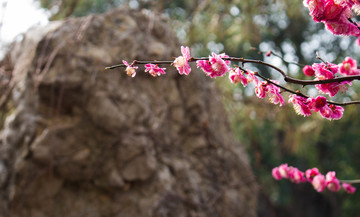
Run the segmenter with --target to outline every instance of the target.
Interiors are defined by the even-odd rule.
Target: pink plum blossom
[[[319,80],[323,80],[330,79],[334,78],[334,74],[337,73],[338,69],[338,66],[334,64],[330,63],[324,64],[326,63],[314,63],[312,66],[313,69],[315,73],[316,78]]]
[[[329,12],[326,19],[325,18],[324,23],[328,30],[337,35],[346,35],[359,36],[360,32],[357,25],[352,22],[348,21],[350,20],[348,19],[353,17],[353,13],[350,8],[348,4],[345,3],[345,1],[329,0],[327,0],[329,6],[330,5],[328,10]]]
[[[130,65],[129,63],[124,60],[122,60],[123,64],[127,66],[127,68],[125,70],[128,76],[133,77],[135,77],[136,73],[136,69],[138,69],[138,67],[137,66],[133,66],[135,62],[135,61]]]
[[[346,92],[348,89],[348,85],[350,86],[352,85],[351,81],[344,81],[340,82],[336,82],[324,84],[318,84],[314,86],[322,93],[325,94],[327,94],[332,97],[336,95],[337,93],[341,91],[342,92]]]
[[[342,186],[346,192],[350,194],[354,194],[356,190],[357,189],[350,184],[348,183],[343,183]]]
[[[221,58],[225,58],[230,57],[223,53],[218,55],[213,52],[212,51],[212,56],[209,56],[209,60],[198,60],[197,63],[197,67],[202,69],[206,74],[212,78],[216,77],[220,77],[224,75],[226,72],[230,71],[230,66],[229,68],[230,61],[228,60],[224,60]]]
[[[358,75],[360,74],[360,70],[358,69],[357,68],[357,61],[353,59],[350,57],[346,57],[342,63],[342,64],[339,65],[339,70],[340,74],[344,75],[345,76],[354,75]]]
[[[145,72],[149,72],[149,75],[150,73],[153,77],[160,76],[162,74],[166,74],[165,70],[167,69],[165,68],[159,68],[158,65],[152,64],[146,64],[145,67]]]
[[[265,81],[257,81],[259,82],[255,82],[255,92],[258,98],[265,98],[266,96],[267,86],[267,82]]]
[[[281,176],[281,177],[285,178],[289,178],[289,169],[288,164],[282,164],[277,168],[279,168],[279,172]]]
[[[360,36],[360,31],[357,25],[349,21],[349,18],[352,18],[354,15],[351,9],[358,13],[359,11],[359,4],[353,0],[304,0],[303,2],[305,7],[308,7],[309,13],[313,18],[315,22],[323,22],[329,31],[330,31],[334,34],[339,35],[345,35]]]
[[[258,78],[255,76],[254,72],[248,70],[247,73],[246,71],[248,83],[255,81],[253,82],[257,83],[258,82]]]
[[[280,87],[266,81],[260,81],[257,79],[255,79],[255,94],[256,94],[258,98],[266,98],[264,97],[268,96],[270,102],[274,104],[278,104],[281,106],[285,105],[285,103],[283,97],[280,93]],[[277,81],[271,81],[277,84],[280,83]],[[249,72],[248,77],[250,77],[253,75],[250,73]],[[252,78],[248,79],[249,80]]]
[[[320,174],[319,170],[316,168],[311,168],[313,169],[309,169],[305,171],[305,175],[308,181],[311,182],[313,181],[313,179],[315,176]]]
[[[336,35],[345,35],[360,36],[360,31],[356,25],[348,21],[348,17],[347,17],[343,15],[340,17],[341,18],[334,21],[329,21],[325,22],[325,25],[327,29],[331,32]]]
[[[326,174],[326,185],[329,190],[335,192],[339,191],[341,187],[340,185],[340,181],[336,178],[336,173],[333,171],[331,171]]]
[[[315,72],[315,76],[317,80],[322,80],[333,79],[335,74],[339,71],[339,66],[335,64],[329,63],[314,63],[312,66]],[[347,85],[351,85],[351,81],[345,81],[341,82],[337,82],[324,84],[318,84],[314,86],[322,93],[327,94],[332,97],[336,95],[339,91],[346,91],[347,89]]]
[[[314,188],[317,192],[323,192],[325,190],[326,184],[325,177],[321,174],[316,175],[313,179],[312,184]]]
[[[319,96],[314,99],[315,98],[309,98],[308,101],[310,101],[309,105],[313,111],[318,112],[320,112],[320,115],[325,118],[329,120],[336,120],[340,119],[343,115],[343,113],[344,109],[340,106],[332,105],[328,105],[326,98],[322,96]]]
[[[328,105],[325,105],[320,112],[320,114],[323,118],[330,119],[331,119],[332,111]]]
[[[272,176],[275,178],[273,179],[280,180],[283,178],[282,175],[281,175],[278,167],[276,167],[272,169]]]
[[[304,6],[309,8],[310,14],[313,17],[314,21],[318,22],[322,21],[325,17],[324,13],[325,11],[325,2],[322,0],[304,0],[303,2]]]
[[[335,105],[331,105],[329,106],[332,111],[331,117],[329,118],[336,120],[338,120],[342,118],[344,110],[344,108],[340,106]]]
[[[288,174],[289,172],[289,178],[292,182],[297,183],[306,182],[306,180],[304,176],[304,172],[303,172],[298,169],[294,167],[288,167],[290,168]]]
[[[244,87],[246,87],[248,83],[248,79],[243,75],[241,70],[238,68],[234,69],[231,69],[229,73],[229,78],[232,83],[236,84],[240,82],[242,83]]]
[[[173,64],[177,69],[179,73],[179,74],[183,75],[181,74],[189,75],[189,74],[191,71],[191,67],[190,67],[188,62],[190,58],[190,51],[189,47],[187,47],[181,46],[181,50],[182,56],[177,57],[174,61]]]
[[[294,94],[289,96],[289,103],[292,103],[295,111],[298,115],[309,116],[312,114],[310,108],[308,104],[309,104],[307,98],[303,97]]]
[[[332,20],[338,18],[346,9],[347,5],[343,3],[345,3],[345,1],[333,0],[326,0],[325,3],[325,10],[324,12],[325,20]]]
[[[348,4],[346,4],[346,1],[336,0],[304,0],[303,2],[304,6],[309,8],[310,14],[313,17],[314,21],[318,22],[322,21],[324,22],[328,21],[335,20],[340,16],[343,14],[350,16],[349,11],[350,9]]]
[[[326,98],[322,96],[319,96],[315,98],[311,98],[307,101],[310,101],[309,106],[310,104],[311,109],[316,112],[323,110],[323,109],[327,104],[327,100]]]
[[[270,91],[268,92],[269,100],[270,102],[274,104],[279,104],[280,106],[284,106],[285,104],[285,102],[282,95],[278,92],[274,92]]]
[[[313,68],[309,65],[305,65],[307,66],[303,67],[303,73],[307,76],[314,76],[315,72]]]
[[[274,104],[279,104],[280,106],[284,106],[285,104],[283,97],[280,93],[280,87],[277,86],[272,84],[268,84],[267,87],[267,94],[269,98],[269,101]],[[280,82],[276,81],[271,81],[278,84]]]

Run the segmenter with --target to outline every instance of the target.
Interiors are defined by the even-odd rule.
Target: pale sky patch
[[[0,30],[0,40],[2,43],[7,42],[7,43],[13,41],[16,36],[24,32],[34,25],[44,25],[48,23],[48,14],[45,10],[40,8],[39,3],[32,0],[0,0],[0,21],[2,21],[2,27]],[[5,2],[7,2],[6,7],[3,7]]]

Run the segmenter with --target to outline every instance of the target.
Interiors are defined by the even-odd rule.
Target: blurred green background
[[[275,181],[271,175],[271,169],[283,163],[287,163],[302,170],[314,167],[318,167],[322,173],[335,170],[339,179],[360,179],[360,148],[358,144],[360,140],[359,106],[346,106],[344,117],[338,121],[325,120],[316,114],[308,118],[297,116],[289,104],[282,108],[254,97],[252,87],[244,88],[240,85],[232,85],[226,77],[216,79],[219,87],[223,93],[223,99],[232,126],[237,138],[247,149],[251,159],[252,166],[261,190],[258,210],[259,216],[327,216],[354,216],[360,212],[360,194],[348,195],[342,192],[338,193],[325,192],[320,194],[314,191],[309,183],[298,185],[291,183],[287,180]],[[264,53],[271,50],[288,60],[306,64],[317,62],[314,51],[319,51],[320,56],[327,61],[339,63],[348,55],[358,60],[360,50],[354,43],[354,38],[332,36],[323,26],[312,21],[301,1],[283,0],[276,1],[266,0],[168,0],[37,0],[42,6],[51,12],[51,20],[57,20],[75,16],[84,16],[95,13],[101,13],[123,5],[135,10],[143,8],[169,17],[181,43],[191,47],[193,56],[207,56],[212,51],[219,53],[224,52],[231,56],[264,60],[282,68],[294,77],[304,78],[300,68],[294,65],[284,63],[277,56],[265,57]],[[339,101],[346,101],[360,98],[357,93],[360,93],[358,82],[353,82],[353,89],[333,99]],[[257,65],[244,66],[274,79],[280,79],[279,74]],[[296,86],[287,84],[287,86],[311,95],[317,95],[315,88]]]

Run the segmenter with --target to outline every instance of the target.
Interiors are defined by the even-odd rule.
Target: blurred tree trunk
[[[130,61],[134,59],[167,59],[180,55],[179,44],[166,19],[158,15],[124,9],[118,9],[105,14],[51,23],[45,27],[31,29],[9,54],[14,69],[13,73],[15,85],[12,93],[14,109],[7,118],[1,134],[0,165],[0,216],[59,217],[143,216],[256,216],[257,185],[244,150],[234,139],[228,124],[221,100],[212,81],[194,69],[190,77],[180,76],[170,65],[166,75],[155,79],[140,70],[135,78],[126,77],[124,69],[103,71],[105,66],[118,63],[123,59]]]

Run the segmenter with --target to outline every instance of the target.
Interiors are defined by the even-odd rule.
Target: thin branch
[[[291,65],[289,64],[295,65],[302,68],[306,65],[302,64],[301,64],[297,62],[292,61],[288,61],[283,58],[285,57],[283,57],[279,54],[275,53],[274,51],[270,50],[268,52],[264,52],[254,47],[251,47],[251,49],[256,51],[260,54],[266,55],[267,56],[271,56],[267,54],[269,53],[281,59],[286,65]]]
[[[305,86],[309,85],[324,84],[337,82],[348,81],[356,80],[360,80],[360,75],[352,76],[337,77],[337,78],[322,80],[302,80],[291,77],[287,75],[284,71],[277,67],[271,64],[258,60],[247,59],[239,58],[235,58],[237,62],[238,61],[245,63],[252,63],[264,65],[274,69],[275,70],[279,72],[287,83],[299,84]],[[225,59],[232,59],[234,62],[233,58],[222,58]]]
[[[348,21],[354,25],[360,30],[360,28],[358,24],[350,18],[348,18]]]
[[[243,64],[247,63],[251,63],[263,65],[273,69],[279,72],[283,77],[285,82],[290,83],[303,85],[302,86],[321,84],[325,84],[337,82],[347,81],[360,80],[360,75],[349,76],[339,77],[331,79],[321,80],[305,80],[297,79],[287,75],[282,69],[273,65],[260,60],[247,59],[234,57],[231,57],[222,59],[227,60],[238,62],[240,62]],[[174,62],[172,61],[160,61],[154,60],[156,61],[136,61],[136,65],[137,64],[141,65],[150,63],[155,64],[171,64]],[[113,69],[121,67],[125,67],[127,66],[123,64],[120,64],[111,66],[105,68],[106,70]],[[200,60],[207,60],[210,58],[206,58],[202,57],[203,58],[191,58],[190,57],[189,62],[194,62]]]
[[[307,98],[308,98],[310,97],[305,95],[299,91],[294,91],[283,86],[278,84],[263,76],[257,72],[256,74],[255,72],[255,75],[261,78],[269,83],[270,83],[284,90],[285,91],[289,92],[293,94],[294,94]]]
[[[289,76],[281,69],[269,63],[259,60],[239,58],[237,57],[227,57],[222,59],[231,61],[236,62],[241,62],[243,65],[247,63],[251,63],[263,65],[273,69],[279,72],[282,76],[285,82],[289,83],[298,84],[305,86],[310,85],[323,84],[339,82],[347,81],[360,80],[360,75],[350,76],[339,77],[331,79],[323,80],[302,80],[294,78]],[[271,81],[270,79],[266,78],[258,73],[256,73],[256,77],[257,76],[276,86],[277,86],[286,91],[306,98],[310,98],[299,91],[294,91],[276,83]],[[150,61],[137,61],[136,59],[135,64],[142,65],[150,63],[155,64],[172,64],[174,61],[156,61],[158,60]],[[327,101],[330,104],[341,106],[344,106],[356,104],[360,104],[360,101],[341,102]],[[194,62],[200,60],[210,60],[206,57],[197,58],[191,57],[187,62]],[[106,70],[111,69],[122,67],[127,67],[123,64],[121,64],[110,66],[105,68]],[[317,58],[323,61],[318,55],[317,54]]]
[[[360,104],[360,101],[354,101],[344,102],[340,103],[342,102],[326,101],[330,104],[341,106],[345,106],[357,104]]]
[[[339,180],[340,182],[352,184],[360,184],[360,179],[356,180]]]
[[[136,61],[135,63],[140,65],[149,64],[147,63],[158,64],[171,64],[174,62],[172,61],[159,61],[155,60],[153,61]],[[111,66],[105,68],[105,70],[108,70],[117,68],[122,67],[126,67],[126,65],[122,64],[119,64]]]
[[[280,55],[272,51],[270,51],[272,55],[273,55],[281,59],[284,63],[288,64],[292,64],[298,66],[302,68],[306,65],[295,62],[291,61],[287,61]]]
[[[315,54],[316,54],[316,58],[320,60],[322,62],[329,68],[329,67],[326,61],[321,58],[318,51],[316,51]]]

